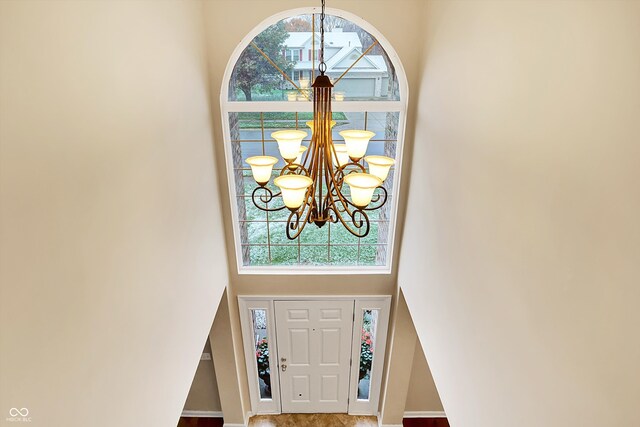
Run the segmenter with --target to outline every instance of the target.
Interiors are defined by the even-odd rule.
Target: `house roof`
[[[383,55],[368,55],[365,57],[375,64],[377,68],[387,71],[387,63],[385,60]]]
[[[362,49],[355,47],[343,47],[340,51],[327,61],[327,67],[329,71],[334,69],[345,70],[353,64],[354,60],[351,59],[351,55],[355,54],[358,58],[362,53]],[[365,55],[349,72],[355,71],[368,72],[374,71],[381,72],[387,72],[387,67],[385,62],[381,55]]]
[[[325,47],[362,47],[362,44],[356,32],[325,32]],[[287,47],[303,47],[310,41],[313,34],[312,32],[290,32],[288,37],[284,44]],[[316,32],[316,44],[319,49],[320,41],[320,36],[319,32]]]
[[[356,32],[330,32],[325,34],[325,47],[340,49],[326,60],[327,68],[327,72],[341,73],[354,63],[349,57],[355,53],[359,57],[363,52],[361,40]],[[361,73],[372,72],[383,73],[387,72],[387,67],[386,63],[381,55],[366,55],[350,71],[350,73]],[[291,32],[285,43],[288,48],[303,47],[309,43],[313,34],[312,32]],[[308,70],[312,68],[312,61],[297,61],[294,67],[297,70]],[[320,35],[316,31],[316,38],[319,48],[319,41]]]

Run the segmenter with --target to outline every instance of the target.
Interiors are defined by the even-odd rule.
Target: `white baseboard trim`
[[[404,412],[404,418],[446,418],[446,415],[444,411],[408,411]]]
[[[210,411],[190,410],[183,410],[182,414],[181,415],[182,417],[209,418],[221,418],[224,416],[223,415],[222,411]]]
[[[247,427],[249,422],[249,418],[253,415],[251,411],[247,411],[244,416],[244,423],[229,423],[225,422],[223,423],[223,427]]]

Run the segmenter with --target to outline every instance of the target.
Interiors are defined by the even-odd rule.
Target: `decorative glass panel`
[[[320,45],[320,16],[315,13],[286,18],[270,26],[255,37],[243,51],[234,67],[229,84],[228,101],[309,101],[309,87],[318,71],[318,53]],[[354,23],[337,16],[327,15],[325,19],[325,61],[327,65],[327,74],[335,84],[334,101],[391,101],[399,99],[398,80],[393,63],[375,37]]]
[[[359,368],[358,394],[357,396],[358,400],[369,400],[372,363],[373,363],[376,333],[379,310],[363,310],[363,320],[361,334],[360,361]]]
[[[252,314],[253,336],[255,344],[255,349],[260,395],[260,399],[272,399],[271,388],[270,363],[268,336],[267,333],[267,313],[265,309],[251,309]]]

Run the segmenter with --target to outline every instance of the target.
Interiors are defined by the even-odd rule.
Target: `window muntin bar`
[[[294,265],[375,266],[386,265],[391,220],[386,208],[370,212],[371,231],[365,238],[359,239],[352,235],[340,224],[327,223],[323,228],[310,227],[297,239],[290,241],[285,236],[286,220],[290,211],[263,212],[255,206],[250,196],[256,187],[250,169],[247,164],[238,164],[234,160],[236,183],[235,187],[243,192],[235,197],[240,211],[245,211],[245,216],[237,219],[245,237],[242,245],[243,265],[250,266]],[[237,112],[228,114],[236,116],[234,133],[239,137],[232,143],[239,152],[238,161],[254,155],[270,155],[279,159],[272,174],[274,179],[285,164],[280,157],[277,143],[269,136],[273,132],[282,128],[303,129],[309,133],[302,143],[307,147],[312,133],[305,123],[311,117],[310,113],[286,112]],[[333,130],[335,143],[344,142],[338,133],[345,128],[359,128],[373,130],[377,134],[369,143],[368,154],[389,155],[395,153],[397,133],[386,130],[389,122],[397,121],[399,112],[334,112],[337,123]],[[395,166],[384,183],[389,193],[389,205],[393,198],[392,187]],[[266,186],[275,193],[279,192],[272,179]],[[272,207],[281,202],[278,198],[262,207]],[[344,194],[349,195],[349,187],[344,186]]]

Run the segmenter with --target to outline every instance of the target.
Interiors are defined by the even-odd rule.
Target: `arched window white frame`
[[[322,11],[318,7],[288,10],[269,17],[257,26],[240,42],[229,59],[222,82],[220,98],[225,152],[233,229],[238,274],[387,274],[391,272],[397,222],[398,197],[401,180],[401,167],[406,125],[406,115],[408,103],[408,85],[403,66],[397,53],[383,35],[370,24],[358,16],[346,11],[326,7],[326,14],[340,17],[359,26],[373,36],[384,50],[395,69],[398,86],[399,100],[353,101],[342,102],[338,110],[345,113],[379,112],[398,113],[395,175],[390,193],[390,211],[386,261],[384,265],[362,266],[345,266],[329,265],[325,266],[285,265],[275,265],[261,266],[243,265],[243,247],[240,234],[240,224],[235,181],[229,113],[272,112],[313,112],[312,102],[294,103],[283,101],[229,101],[229,87],[234,68],[243,51],[255,37],[267,28],[286,18],[302,15],[318,14]]]

